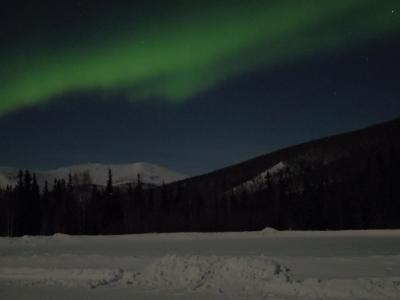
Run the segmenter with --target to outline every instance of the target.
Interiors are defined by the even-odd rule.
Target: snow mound
[[[264,256],[230,256],[226,257],[210,256],[181,256],[169,255],[161,258],[146,268],[139,278],[138,284],[160,290],[176,290],[193,292],[197,291],[246,297],[288,298],[315,299],[365,299],[369,300],[386,299],[399,299],[400,293],[400,278],[373,278],[339,279],[322,280],[313,278],[302,280],[297,280],[293,277],[289,268],[280,262]]]
[[[367,300],[386,299],[400,299],[400,278],[370,278],[348,279],[341,279],[321,280],[310,278],[296,284],[297,286],[298,295],[313,299],[363,299]]]
[[[76,287],[89,288],[110,287],[130,286],[136,288],[149,288],[161,291],[202,292],[209,294],[223,294],[227,296],[239,296],[245,298],[252,297],[288,299],[307,299],[348,300],[353,299],[374,300],[383,299],[394,300],[400,298],[400,278],[374,278],[334,279],[322,280],[315,278],[310,278],[303,280],[296,280],[292,275],[288,267],[278,261],[262,256],[184,256],[168,255],[157,259],[140,270],[124,270],[120,268],[105,269],[87,268],[80,269],[74,268],[32,268],[26,267],[0,268],[0,283],[24,287],[37,285],[46,286],[58,286],[70,288]]]
[[[115,270],[101,269],[52,269],[30,268],[0,268],[0,280],[11,283],[17,282],[20,286],[45,285],[53,285],[69,287],[90,287],[92,288],[104,285],[108,285],[119,281],[123,276],[123,270],[119,269]]]
[[[61,240],[70,239],[71,237],[70,235],[62,233],[55,233],[51,236],[49,237],[57,240]]]
[[[193,291],[203,289],[220,293],[224,292],[246,294],[258,294],[261,289],[269,288],[271,291],[283,286],[290,288],[288,284],[291,280],[288,268],[277,262],[262,256],[252,257],[240,257],[194,256],[178,256],[172,255],[163,257],[148,267],[144,273],[146,284],[159,289],[168,289],[189,290]]]
[[[279,231],[271,227],[265,227],[265,228],[259,231],[262,234],[267,234],[276,233]]]

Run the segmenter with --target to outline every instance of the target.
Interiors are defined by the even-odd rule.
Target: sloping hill
[[[316,174],[329,171],[336,174],[340,174],[344,177],[349,176],[364,166],[368,158],[372,158],[380,153],[393,151],[397,153],[400,149],[400,118],[391,121],[368,127],[364,129],[328,137],[293,146],[251,159],[207,174],[186,179],[182,181],[174,183],[170,186],[182,185],[189,189],[195,189],[206,193],[216,189],[221,192],[231,189],[257,176],[266,170],[282,162],[295,170],[302,167],[312,170]]]

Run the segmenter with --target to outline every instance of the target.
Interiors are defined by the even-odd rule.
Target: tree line
[[[74,176],[70,175],[67,180],[57,178],[50,187],[47,182],[40,189],[36,176],[28,171],[19,171],[16,187],[9,186],[0,190],[0,235],[5,236],[40,235],[51,235],[55,233],[80,234],[118,234],[151,232],[256,230],[268,226],[280,229],[324,230],[329,229],[400,228],[400,180],[399,176],[400,160],[395,148],[386,153],[378,151],[373,157],[359,158],[362,162],[356,171],[347,176],[341,172],[340,176],[329,170],[314,172],[309,166],[299,164],[296,172],[288,168],[273,176],[267,174],[262,184],[254,191],[250,192],[245,189],[225,189],[223,182],[215,182],[215,186],[205,193],[201,187],[189,187],[182,183],[150,188],[145,188],[139,176],[136,183],[125,186],[117,186],[113,184],[112,171],[109,169],[107,185],[102,187],[89,183],[74,185]]]

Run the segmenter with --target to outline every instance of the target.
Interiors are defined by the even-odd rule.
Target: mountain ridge
[[[400,146],[400,142],[396,140],[396,136],[400,136],[400,117],[388,121],[379,123],[362,128],[343,133],[336,134],[312,140],[276,150],[229,166],[196,176],[191,177],[172,183],[173,186],[178,185],[189,186],[202,184],[209,187],[217,185],[221,185],[228,188],[231,188],[251,179],[280,162],[290,161],[294,159],[308,161],[313,157],[319,160],[323,159],[327,162],[332,162],[339,159],[338,155],[347,156],[357,151],[364,152],[373,151],[373,147],[377,151],[383,144],[392,143]],[[236,174],[233,179],[229,174]]]
[[[97,163],[79,164],[47,170],[28,170],[36,174],[39,185],[43,187],[45,180],[50,184],[56,179],[61,179],[68,180],[68,176],[71,174],[75,185],[84,184],[93,184],[101,186],[105,186],[108,178],[108,170],[112,169],[113,180],[115,185],[121,185],[131,183],[135,183],[139,174],[142,182],[151,185],[160,185],[164,182],[167,184],[184,178],[187,176],[155,164],[144,162],[137,162],[128,164],[105,164]],[[17,181],[17,176],[19,169],[8,167],[0,167],[0,186],[15,185]]]

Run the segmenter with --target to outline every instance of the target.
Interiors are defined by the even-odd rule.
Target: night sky
[[[0,165],[43,169],[88,162],[125,163],[144,161],[159,164],[189,174],[196,174],[212,170],[287,146],[316,138],[351,130],[400,116],[400,1],[351,0],[247,1],[60,1],[2,1],[0,13]]]

